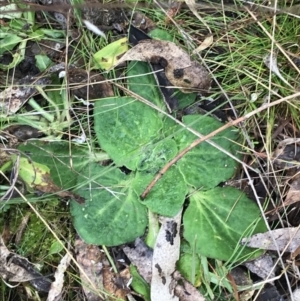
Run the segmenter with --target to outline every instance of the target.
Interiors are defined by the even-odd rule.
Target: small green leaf
[[[62,142],[64,141],[47,143],[39,141],[30,141],[25,144],[21,144],[18,148],[20,150],[27,153],[29,157],[33,159],[37,162],[47,165],[50,169],[51,178],[56,185],[65,189],[73,188],[76,183],[76,180],[79,172],[90,162],[97,159],[92,156],[86,148],[76,145],[70,145],[69,142]]]
[[[131,187],[131,178],[122,173],[119,169],[115,168],[107,167],[106,168],[94,163],[89,165],[83,170],[78,178],[78,186],[81,186],[75,192],[79,194],[86,199],[85,205],[80,205],[74,201],[71,204],[71,213],[74,219],[74,226],[81,237],[86,243],[100,245],[114,246],[133,241],[137,237],[143,235],[147,224],[147,216],[146,207],[140,203],[137,196],[133,191]]]
[[[30,38],[35,40],[36,41],[40,41],[44,39],[45,37],[44,32],[40,29],[38,29],[32,32],[28,35]]]
[[[181,239],[180,252],[180,257],[177,263],[177,268],[184,277],[187,280],[191,283],[196,287],[200,286],[203,281],[203,270],[201,265],[202,263],[199,255],[195,252],[193,244],[192,247],[185,239]]]
[[[117,166],[121,166],[124,165],[131,170],[135,170],[143,153],[143,148],[157,136],[162,126],[162,121],[158,116],[156,111],[131,97],[114,97],[110,98],[102,99],[96,102],[94,111],[95,129],[98,140],[102,149],[107,152]]]
[[[200,286],[201,282],[201,265],[200,260],[197,254],[190,254],[184,253],[186,254],[181,254],[181,255],[177,263],[177,268],[181,273],[184,278],[191,283],[196,287]]]
[[[55,39],[64,38],[65,36],[65,31],[63,30],[56,30],[52,28],[53,29],[40,28],[39,31],[39,35],[40,33],[43,37],[45,36]]]
[[[12,19],[9,24],[9,27],[14,30],[17,31],[22,32],[23,34],[24,30],[23,28],[28,24],[26,21],[27,20],[19,19]]]
[[[215,187],[221,182],[226,180],[233,176],[237,163],[235,160],[213,146],[210,145],[205,141],[190,151],[182,158],[178,161],[177,165],[184,177],[186,182],[190,185],[196,188],[203,187],[207,189]],[[206,135],[217,129],[223,125],[222,123],[211,117],[202,115],[189,115],[183,117],[183,122],[203,135]],[[237,151],[239,148],[235,142],[238,136],[238,132],[233,128],[228,128],[212,138],[211,140],[229,152],[238,157],[239,155]],[[195,135],[185,129],[179,129],[174,136],[180,150],[184,149],[197,139]]]
[[[0,45],[1,43],[0,51],[0,55],[2,55],[5,51],[9,51],[11,50],[19,43],[24,39],[18,36],[19,35],[9,34],[11,35],[6,35],[2,40],[1,38]]]
[[[131,285],[135,292],[136,292],[142,296],[147,301],[151,301],[150,294],[150,286],[139,274],[135,266],[131,264],[130,267],[130,274],[133,276]]]
[[[94,54],[93,59],[95,63],[96,67],[106,70],[110,69],[113,65],[114,66],[117,61],[119,56],[124,53],[128,50],[128,39],[125,37],[114,42],[101,49],[101,50]]]
[[[156,240],[159,232],[160,227],[159,222],[158,215],[150,211],[152,210],[148,210],[148,228],[147,235],[145,238],[145,242],[149,247],[153,249],[155,245]]]
[[[190,197],[190,203],[183,217],[184,231],[184,236],[191,246],[195,245],[196,252],[204,256],[227,261],[232,260],[236,261],[243,258],[253,258],[261,254],[261,251],[254,250],[250,248],[239,245],[240,239],[246,236],[264,232],[267,230],[265,225],[260,216],[260,212],[257,206],[250,200],[246,196],[243,192],[231,187],[218,188],[207,191],[200,191],[193,193]]]
[[[55,240],[51,245],[49,250],[48,255],[50,255],[57,254],[63,250],[63,247],[61,243]]]
[[[195,103],[196,97],[197,97],[197,93],[184,93],[179,90],[178,90],[176,94],[177,99],[179,100],[179,104],[178,108],[179,110],[185,108],[194,103]]]
[[[50,169],[45,165],[33,161],[29,161],[27,158],[20,158],[19,161],[19,175],[22,180],[30,187],[33,188],[36,186],[46,186],[49,184],[45,182],[46,176],[47,178],[50,174]]]
[[[168,32],[164,30],[159,28],[155,28],[149,32],[149,36],[153,38],[154,39],[167,40],[165,41],[175,42],[175,39],[173,35],[172,35]]]
[[[44,55],[36,55],[35,57],[36,61],[36,65],[41,72],[46,70],[52,63],[51,59],[48,56]]]

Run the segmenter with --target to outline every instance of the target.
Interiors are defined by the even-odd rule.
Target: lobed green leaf
[[[261,218],[259,210],[255,203],[248,199],[244,193],[232,187],[218,187],[207,191],[200,191],[193,193],[190,197],[190,203],[183,217],[184,232],[184,236],[191,245],[195,245],[195,252],[207,257],[223,260],[232,260],[236,261],[239,259],[252,258],[261,254],[261,252],[244,246],[239,246],[240,239],[246,236],[250,236],[249,233],[251,230],[251,235],[267,231],[265,224]]]

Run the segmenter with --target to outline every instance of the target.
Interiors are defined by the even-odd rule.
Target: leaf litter
[[[83,289],[87,300],[96,301],[102,301],[107,300],[107,296],[113,296],[125,300],[125,298],[130,292],[128,285],[130,282],[130,275],[128,267],[123,268],[120,273],[116,273],[111,266],[104,252],[97,246],[87,244],[81,239],[78,236],[75,241],[75,250],[77,262],[80,267],[79,271]]]
[[[71,261],[71,256],[67,252],[61,260],[58,266],[54,275],[55,280],[56,281],[52,282],[51,287],[48,294],[47,301],[57,301],[61,300],[61,298],[63,287],[65,275],[65,273]]]
[[[190,56],[174,43],[173,42],[158,40],[143,40],[131,49],[115,64],[118,65],[126,61],[141,61],[158,64],[164,68],[167,79],[171,82],[173,86],[178,87],[182,91],[188,93],[194,90],[200,90],[205,91],[210,89],[211,82],[211,78],[208,72],[199,62],[191,60]]]
[[[256,234],[248,238],[242,238],[241,243],[249,247],[275,251],[279,250],[281,252],[291,252],[291,253],[295,252],[300,245],[300,233],[298,227],[289,227],[285,228],[272,230],[268,232]]]
[[[48,292],[50,288],[51,282],[48,278],[44,276],[35,269],[34,265],[25,258],[19,255],[8,250],[0,234],[0,274],[1,278],[5,281],[18,282],[25,282],[30,281],[33,286],[39,291]]]

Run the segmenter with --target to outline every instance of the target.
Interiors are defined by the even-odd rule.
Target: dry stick
[[[229,122],[223,126],[207,135],[203,137],[197,139],[190,145],[182,151],[174,158],[165,165],[158,173],[140,196],[143,201],[146,197],[150,191],[158,181],[166,172],[170,167],[182,158],[185,154],[198,145],[203,142],[211,138],[228,128],[246,120],[250,117],[266,109],[276,105],[293,98],[300,96],[300,92],[291,95],[284,98],[279,99],[271,103],[262,105],[262,106],[244,116],[237,119]]]

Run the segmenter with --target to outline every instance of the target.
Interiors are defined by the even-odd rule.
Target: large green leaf
[[[147,144],[157,137],[162,127],[162,122],[156,111],[131,97],[114,97],[112,98],[107,98],[96,102],[94,111],[95,129],[98,140],[102,149],[105,150],[117,166],[121,166],[123,165],[132,170],[136,169],[145,148],[147,148]]]
[[[237,162],[226,154],[214,147],[210,145],[205,141],[187,153],[177,164],[184,177],[186,182],[190,185],[197,188],[203,187],[207,190],[216,186],[221,182],[226,180],[233,176],[235,169],[237,166]],[[183,122],[203,135],[206,135],[224,125],[222,123],[211,117],[202,115],[189,115],[183,117]],[[229,152],[237,156],[239,147],[234,141],[236,141],[239,133],[233,128],[228,128],[219,134],[210,139]],[[176,132],[174,136],[180,150],[182,150],[191,144],[198,137],[185,129],[181,128]]]
[[[157,83],[154,77],[151,73],[152,72],[151,68],[149,64],[145,62],[131,61],[128,65],[127,77],[128,84],[128,88],[133,92],[139,95],[153,103],[159,107],[165,110],[165,105],[160,91],[158,87],[157,88]]]
[[[28,141],[27,143],[19,146],[18,149],[25,153],[36,162],[46,165],[50,170],[50,174],[51,178],[56,185],[65,189],[69,189],[74,187],[78,174],[88,163],[97,159],[94,155],[89,152],[87,148],[61,141],[54,142],[32,141]]]
[[[196,252],[207,257],[223,260],[232,260],[236,261],[244,256],[256,256],[262,253],[247,247],[239,246],[239,242],[241,238],[257,233],[261,233],[267,230],[263,221],[260,217],[260,212],[257,206],[250,200],[246,196],[243,192],[231,187],[218,188],[207,191],[200,191],[193,193],[190,197],[190,203],[183,217],[184,231],[184,236],[191,245],[195,247]]]
[[[178,213],[182,206],[184,202],[187,191],[187,187],[181,174],[177,168],[173,166],[167,172],[155,185],[151,190],[143,202],[151,211],[157,213],[161,215],[173,217]],[[137,195],[141,195],[146,188],[149,183],[153,180],[155,174],[145,171],[143,172],[137,172],[132,184],[135,191],[136,191]]]
[[[147,216],[146,207],[140,203],[137,196],[130,186],[131,178],[123,173],[117,168],[103,167],[94,163],[83,170],[78,180],[79,188],[75,191],[86,199],[85,205],[81,205],[76,202],[71,202],[71,213],[74,218],[74,226],[83,240],[89,244],[113,246],[118,245],[132,241],[137,237],[143,234],[147,225]]]
[[[4,38],[0,40],[1,47],[0,48],[0,55],[2,55],[5,51],[9,51],[13,49],[17,44],[23,40],[24,39],[16,35],[12,34],[9,34],[4,37]]]

